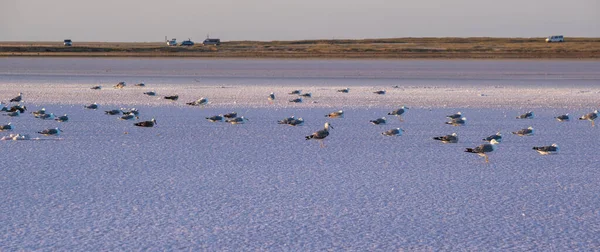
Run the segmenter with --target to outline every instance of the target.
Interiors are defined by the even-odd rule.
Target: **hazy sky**
[[[0,41],[62,41],[65,37],[78,41],[163,41],[165,36],[181,41],[188,38],[199,41],[208,35],[226,40],[266,40],[390,38],[395,37],[439,37],[443,36],[466,37],[472,36],[511,37],[543,37],[555,34],[582,37],[600,37],[600,0],[370,0],[162,0],[0,0]]]

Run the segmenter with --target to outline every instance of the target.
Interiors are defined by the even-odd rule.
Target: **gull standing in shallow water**
[[[555,143],[549,146],[544,146],[534,147],[531,149],[535,150],[542,155],[554,154],[558,153],[559,149],[558,145]]]
[[[275,96],[274,92],[271,92],[268,97],[268,99],[272,104],[272,100],[273,102],[275,100]]]
[[[205,118],[211,122],[223,122],[224,120],[224,119],[223,115],[214,115],[216,116],[207,117]]]
[[[339,111],[332,112],[326,115],[325,116],[325,117],[334,118],[342,118],[344,117],[344,113],[343,110],[339,110]]]
[[[386,124],[386,118],[384,117],[379,118],[374,120],[370,120],[371,123],[375,125]]]
[[[458,126],[465,125],[466,121],[466,117],[461,117],[463,118],[458,118],[452,119],[448,122],[445,123],[453,126]]]
[[[453,134],[443,136],[435,137],[433,137],[434,140],[438,140],[442,142],[443,143],[457,143],[458,141],[457,133],[451,133]]]
[[[84,105],[85,110],[86,109],[94,109],[92,110],[98,109],[98,104],[96,103],[92,103],[94,104]]]
[[[496,145],[500,142],[498,142],[495,140],[491,140],[490,143],[483,144],[474,148],[466,148],[465,152],[471,153],[475,153],[481,156],[485,157],[485,162],[488,163],[489,161],[487,154],[488,153],[493,151],[496,149]]]
[[[393,111],[388,113],[388,115],[393,115],[398,117],[401,122],[403,121],[402,115],[406,112],[407,108],[408,109],[410,108],[403,106],[401,108],[394,110]]]
[[[516,119],[533,119],[534,117],[534,113],[532,111],[528,111],[527,113],[517,116]]]
[[[62,115],[64,116],[59,116],[58,118],[54,119],[59,122],[67,122],[69,119],[67,114]]]
[[[519,136],[530,136],[534,134],[534,130],[533,127],[530,126],[530,127],[513,132],[512,133]]]
[[[394,128],[396,129],[391,129],[381,133],[382,135],[387,136],[401,136],[403,134],[404,130],[400,128]]]
[[[14,129],[14,128],[11,124],[11,122],[8,123],[8,124],[0,126],[0,131],[10,131]]]
[[[10,102],[21,102],[22,100],[22,93],[19,93],[19,95],[11,99]]]
[[[156,124],[157,124],[155,119],[153,118],[149,121],[144,121],[136,123],[134,123],[135,126],[142,127],[152,127]]]
[[[61,134],[59,133],[63,131],[58,128],[53,128],[49,129],[46,129],[39,132],[37,133],[47,136],[55,135],[56,136]]]
[[[333,128],[327,121],[324,125],[324,129],[317,131],[305,137],[306,140],[315,139],[319,141],[320,143],[321,148],[325,147],[323,140],[324,139],[329,135],[329,131],[330,127],[332,130]]]
[[[570,118],[568,113],[566,114],[564,114],[556,117],[554,118],[561,122],[568,121],[570,121]]]
[[[595,125],[594,121],[598,116],[598,110],[593,111],[595,112],[589,113],[580,117],[579,120],[587,120],[591,121],[593,128]]]
[[[232,124],[243,124],[247,121],[249,120],[243,116],[240,117],[238,117],[231,119],[225,121]]]
[[[445,116],[450,119],[455,119],[460,118],[462,117],[462,113],[461,112],[457,112],[457,113],[451,115]]]
[[[487,141],[488,142],[492,140],[496,140],[497,142],[501,142],[502,140],[502,136],[501,132],[498,132],[495,134],[482,139],[483,141]]]

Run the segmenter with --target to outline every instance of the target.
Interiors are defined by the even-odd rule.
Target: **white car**
[[[564,38],[563,35],[554,35],[556,36],[551,36],[547,37],[545,41],[548,43],[555,42],[564,42]]]

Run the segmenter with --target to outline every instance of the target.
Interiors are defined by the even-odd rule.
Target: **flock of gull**
[[[466,148],[464,152],[473,153],[485,157],[485,161],[489,163],[488,153],[493,152],[502,140],[502,133],[497,133],[482,139],[485,143],[473,148]],[[13,117],[18,117],[28,109],[22,104],[23,94],[19,92],[19,95],[9,100],[9,104],[0,102],[0,110],[5,112],[4,116]],[[243,124],[249,120],[235,112],[205,117],[209,122],[224,122],[232,124]],[[106,115],[118,115],[120,120],[139,120],[139,112],[136,108],[128,109],[123,108],[119,109],[105,110]],[[59,123],[64,123],[69,121],[68,115],[57,116],[53,113],[48,113],[44,107],[39,110],[32,112],[33,117],[43,120],[53,120]],[[318,140],[321,147],[325,147],[323,140],[329,136],[329,131],[334,127],[327,121],[323,129],[316,131],[304,138],[308,140]],[[447,116],[448,120],[445,124],[456,126],[462,126],[466,124],[467,118],[460,112]],[[546,146],[536,146],[532,149],[543,155],[558,153],[559,149],[557,143]],[[298,95],[288,101],[292,103],[302,103],[304,98],[312,98],[312,93],[304,93],[300,90],[293,90],[287,95]],[[299,126],[304,124],[304,119],[291,116],[278,121],[276,123],[293,126]],[[457,132],[448,135],[432,137],[433,139],[445,143],[458,143],[458,137]],[[34,139],[38,140],[41,138],[32,138],[27,134],[11,134],[0,139],[1,140],[27,140]],[[58,127],[39,130],[37,133],[46,136],[58,136],[63,131]],[[404,121],[403,116],[409,108],[403,106],[388,113],[389,116],[396,116],[400,121]],[[598,110],[579,116],[579,120],[590,120],[593,128],[598,115]],[[139,127],[154,127],[157,119],[153,118],[151,120],[134,122],[133,125]],[[530,136],[534,134],[533,126],[512,132],[518,136]],[[381,133],[385,136],[401,136],[405,130],[398,128],[394,128]],[[201,97],[200,99],[185,103],[191,106],[206,106],[209,102],[207,98]],[[344,118],[344,113],[343,109],[324,115],[328,118]],[[369,121],[375,125],[385,125],[387,121],[386,117],[381,117]],[[13,131],[15,126],[10,122],[0,126],[0,131]],[[516,119],[534,119],[534,113],[530,111],[516,117]],[[569,113],[554,118],[562,123],[570,120]],[[84,106],[85,109],[96,110],[100,108],[97,102]],[[177,101],[180,96],[176,94],[162,97],[167,100]],[[124,82],[120,82],[112,87],[121,90],[128,85]],[[267,97],[268,102],[273,102],[276,98],[272,91]],[[148,96],[157,96],[156,91],[148,91],[142,93]],[[385,95],[386,90],[379,90],[372,93],[379,95]],[[336,90],[341,93],[349,93],[350,88]],[[102,86],[92,86],[91,90],[101,90]],[[135,84],[136,87],[145,87],[144,82]]]

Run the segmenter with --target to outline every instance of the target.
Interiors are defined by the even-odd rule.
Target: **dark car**
[[[190,40],[185,40],[187,41],[183,41],[181,44],[181,46],[193,46],[194,44],[194,42]]]

